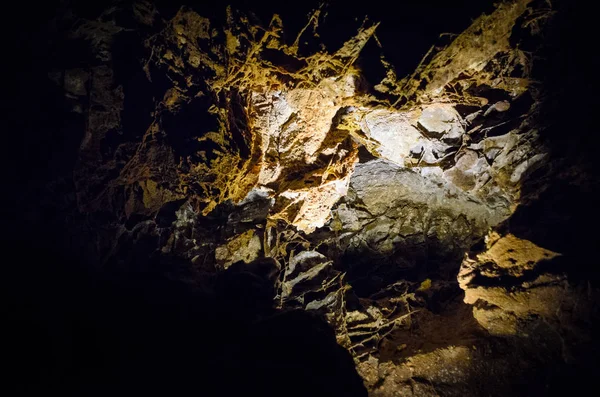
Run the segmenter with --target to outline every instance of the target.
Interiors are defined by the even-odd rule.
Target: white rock
[[[368,113],[365,117],[362,126],[368,136],[380,143],[378,150],[379,154],[384,158],[403,166],[405,158],[410,156],[411,150],[418,143],[421,138],[421,134],[411,123],[412,113],[404,112],[396,112],[385,109],[377,109]]]
[[[524,174],[532,172],[537,169],[542,165],[542,161],[547,157],[547,154],[538,154],[518,165],[515,169],[511,175],[510,181],[513,183],[517,183],[522,179]]]
[[[441,104],[433,104],[424,108],[418,122],[419,127],[429,136],[435,138],[439,138],[452,131],[463,131],[462,126],[460,123],[460,118],[457,112],[451,105]]]

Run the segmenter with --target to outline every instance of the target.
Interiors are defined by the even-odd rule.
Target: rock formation
[[[377,35],[379,24],[368,19],[335,50],[317,46],[326,8],[315,8],[295,37],[278,14],[262,26],[251,13],[225,6],[217,19],[185,5],[170,14],[151,1],[117,2],[91,19],[67,11],[53,21],[68,33],[57,42],[72,58],[47,70],[48,84],[59,93],[77,134],[69,153],[74,159],[72,168],[44,182],[45,204],[26,208],[34,219],[44,212],[53,213],[64,231],[56,243],[102,272],[111,269],[136,271],[158,261],[169,278],[198,281],[237,272],[252,274],[247,284],[264,283],[274,290],[273,307],[282,311],[299,309],[325,318],[340,345],[348,351],[371,396],[548,395],[555,391],[551,377],[574,372],[592,340],[591,325],[597,313],[598,285],[573,270],[577,247],[561,245],[557,227],[572,227],[581,219],[551,222],[548,231],[538,219],[567,213],[551,207],[564,205],[557,186],[576,186],[582,197],[596,186],[586,158],[575,159],[574,149],[557,150],[556,128],[564,126],[551,105],[560,94],[550,85],[556,31],[564,27],[563,2],[516,0],[502,2],[449,42],[432,47],[412,74],[399,79],[385,53],[399,50],[382,46]],[[369,46],[379,52],[371,62],[384,71],[379,81],[368,81],[363,52]],[[534,376],[531,386],[513,386]]]

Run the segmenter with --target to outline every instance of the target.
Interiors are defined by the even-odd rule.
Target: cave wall
[[[595,272],[587,250],[596,240],[583,230],[598,217],[593,209],[596,190],[591,111],[578,109],[573,98],[580,97],[595,58],[560,35],[576,11],[564,2],[514,0],[502,3],[477,19],[463,32],[432,48],[412,73],[402,77],[391,62],[401,50],[381,45],[378,22],[365,19],[332,45],[320,46],[321,21],[328,11],[318,8],[290,33],[284,19],[274,14],[260,24],[256,16],[231,7],[203,12],[201,7],[185,6],[176,9],[149,2],[122,3],[87,13],[66,6],[50,24],[52,56],[44,66],[44,77],[35,75],[53,114],[37,120],[47,135],[25,151],[33,166],[26,171],[14,234],[16,238],[38,229],[44,244],[81,261],[98,273],[145,273],[149,268],[174,280],[203,280],[232,272],[250,273],[271,287],[273,306],[280,310],[298,309],[324,316],[339,342],[350,354],[371,395],[546,395],[558,391],[555,385],[579,370],[589,355],[597,294]],[[537,381],[515,390],[514,385],[530,377]]]

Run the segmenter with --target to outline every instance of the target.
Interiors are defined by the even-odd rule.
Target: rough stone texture
[[[504,213],[496,213],[476,198],[451,185],[446,185],[442,178],[425,177],[414,171],[384,160],[377,160],[358,165],[351,178],[349,193],[333,211],[333,220],[327,225],[336,232],[330,245],[330,256],[341,252],[341,262],[351,261],[355,267],[370,267],[376,278],[384,277],[386,265],[392,273],[413,269],[420,270],[427,261],[430,272],[435,272],[436,262],[440,272],[453,271],[457,260],[469,246],[484,235],[489,227],[493,226],[503,219]],[[383,267],[379,272],[374,270]]]
[[[489,72],[485,67],[508,50],[511,55],[503,60],[507,69],[512,69],[519,65],[526,67],[527,61],[525,56],[516,49],[511,49],[510,40],[511,32],[520,16],[527,12],[527,6],[533,1],[529,0],[520,0],[499,4],[495,12],[479,17],[463,34],[458,37],[443,51],[434,54],[419,66],[415,73],[402,81],[401,91],[406,98],[418,97],[422,100],[443,96],[449,85],[461,90],[458,93],[462,100],[473,100],[474,103],[487,104],[488,100],[484,98],[470,98],[468,90],[473,85],[477,85],[490,78]],[[506,91],[514,98],[522,94],[528,87],[527,76],[519,77],[509,76],[509,72],[496,81],[495,87]],[[427,84],[423,90],[419,85],[424,79]]]
[[[585,175],[549,143],[542,89],[532,86],[532,64],[545,22],[554,14],[546,1],[515,0],[501,3],[493,13],[481,17],[448,44],[430,52],[412,75],[399,81],[385,61],[386,79],[366,84],[357,60],[369,43],[373,46],[377,24],[364,23],[352,38],[333,50],[300,51],[301,44],[324,16],[317,10],[293,43],[284,40],[282,20],[276,15],[265,27],[230,7],[222,24],[186,7],[163,17],[149,2],[138,2],[130,9],[114,7],[95,19],[78,18],[70,38],[86,46],[93,61],[79,58],[68,67],[58,66],[47,75],[65,101],[66,113],[79,119],[72,171],[49,184],[54,201],[47,205],[60,214],[52,221],[70,228],[66,239],[99,268],[141,269],[149,259],[165,262],[169,276],[201,283],[210,275],[245,274],[239,292],[265,283],[276,292],[268,303],[282,310],[299,309],[323,316],[335,331],[337,341],[350,352],[372,396],[511,395],[511,379],[527,380],[530,374],[552,376],[580,356],[591,335],[585,328],[592,322],[597,290],[567,275],[575,265],[565,260],[569,245],[543,238],[557,229],[537,226],[529,233],[522,212],[535,207],[539,197],[557,195],[553,182],[589,190]],[[539,218],[553,220],[561,201],[552,201],[537,212]],[[537,390],[524,388],[517,395],[534,395]],[[238,297],[235,304],[254,304]]]
[[[414,147],[420,144],[422,140],[421,134],[413,125],[415,116],[413,112],[401,112],[397,111],[393,112],[387,109],[376,109],[367,113],[363,118],[363,129],[365,133],[378,143],[377,152],[381,157],[394,162],[402,166],[405,166],[405,159],[409,157]]]
[[[262,247],[260,238],[252,229],[240,235],[235,237],[222,246],[217,247],[215,251],[216,261],[223,269],[226,269],[234,263],[241,261],[248,263],[258,259]]]
[[[529,241],[519,239],[510,234],[502,237],[494,233],[486,237],[487,250],[466,259],[461,266],[458,278],[460,286],[465,290],[465,303],[474,305],[474,318],[493,335],[514,335],[518,333],[518,323],[535,316],[552,318],[564,300],[571,299],[568,285],[563,276],[543,272],[543,266],[559,255],[537,246]],[[509,287],[493,281],[501,278],[511,279]]]
[[[376,25],[364,28],[336,52],[329,55],[321,53],[297,61],[295,67],[271,59],[273,51],[293,57],[297,49],[276,39],[282,23],[276,16],[262,37],[253,39],[241,33],[255,28],[246,21],[236,24],[237,13],[231,9],[226,27],[213,26],[209,20],[184,7],[177,12],[166,26],[158,26],[154,7],[135,8],[136,20],[159,30],[143,42],[144,64],[136,77],[146,89],[152,91],[156,81],[166,78],[169,83],[156,88],[156,102],[144,105],[153,110],[154,117],[141,121],[135,134],[123,135],[124,124],[130,118],[144,119],[142,115],[123,113],[125,84],[115,81],[113,59],[109,49],[123,29],[100,21],[85,21],[75,34],[82,38],[94,37],[93,48],[102,64],[93,68],[90,77],[79,69],[64,71],[65,91],[78,99],[85,93],[82,87],[90,80],[88,121],[75,172],[78,206],[82,211],[95,212],[109,209],[120,223],[152,218],[166,205],[187,199],[197,212],[207,216],[226,201],[240,202],[255,188],[267,193],[274,202],[265,216],[287,221],[307,234],[323,226],[331,217],[331,208],[344,196],[361,146],[374,155],[407,167],[414,167],[426,178],[438,184],[440,175],[451,191],[456,187],[468,192],[498,213],[508,216],[518,202],[520,181],[543,164],[546,158],[534,132],[521,128],[499,136],[487,137],[495,126],[485,120],[497,113],[514,124],[513,118],[524,118],[522,113],[511,114],[510,99],[481,107],[482,116],[464,122],[453,104],[439,98],[424,104],[410,104],[402,108],[371,106],[371,97],[356,89],[361,74],[350,64],[373,34]],[[499,19],[513,17],[514,8],[497,10]],[[479,83],[504,77],[487,72]],[[494,119],[490,122],[504,125],[506,121]],[[529,111],[519,107],[515,112]]]
[[[464,132],[459,120],[459,116],[452,106],[444,105],[437,105],[435,106],[429,106],[424,109],[418,121],[418,125],[425,134],[432,138],[437,138],[448,139],[459,138]]]

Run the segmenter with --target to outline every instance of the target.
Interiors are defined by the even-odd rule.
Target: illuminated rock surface
[[[310,14],[299,33],[287,30],[284,19],[277,15],[261,25],[251,13],[224,6],[217,16],[202,14],[202,9],[184,6],[168,12],[146,0],[108,8],[95,18],[66,13],[55,21],[70,27],[60,44],[75,57],[69,65],[52,64],[45,77],[64,102],[63,113],[73,116],[74,144],[64,150],[74,159],[68,170],[45,181],[42,207],[28,206],[29,217],[56,214],[48,225],[60,224],[65,231],[58,239],[74,257],[84,257],[92,269],[136,273],[156,264],[165,276],[215,293],[215,306],[250,314],[230,324],[260,324],[248,334],[260,341],[241,350],[260,356],[260,344],[283,338],[271,311],[298,309],[325,318],[331,330],[307,329],[334,338],[349,354],[333,349],[331,355],[354,364],[370,396],[412,396],[551,395],[554,384],[576,372],[590,353],[591,325],[597,315],[598,286],[582,270],[593,239],[577,228],[586,222],[595,223],[593,167],[565,135],[584,126],[570,126],[552,104],[563,92],[539,81],[552,78],[553,35],[563,24],[558,7],[545,1],[515,0],[504,2],[443,45],[434,46],[413,73],[399,80],[384,54],[401,50],[380,45],[377,23],[367,19],[335,48],[308,45],[327,32],[323,7]],[[376,82],[368,80],[371,65],[384,71]],[[364,396],[364,391],[349,380],[346,388]],[[311,338],[298,332],[298,347]],[[341,387],[319,391],[333,396]],[[228,350],[222,357],[240,358]],[[268,356],[278,361],[276,348]],[[27,197],[39,197],[34,188]]]

